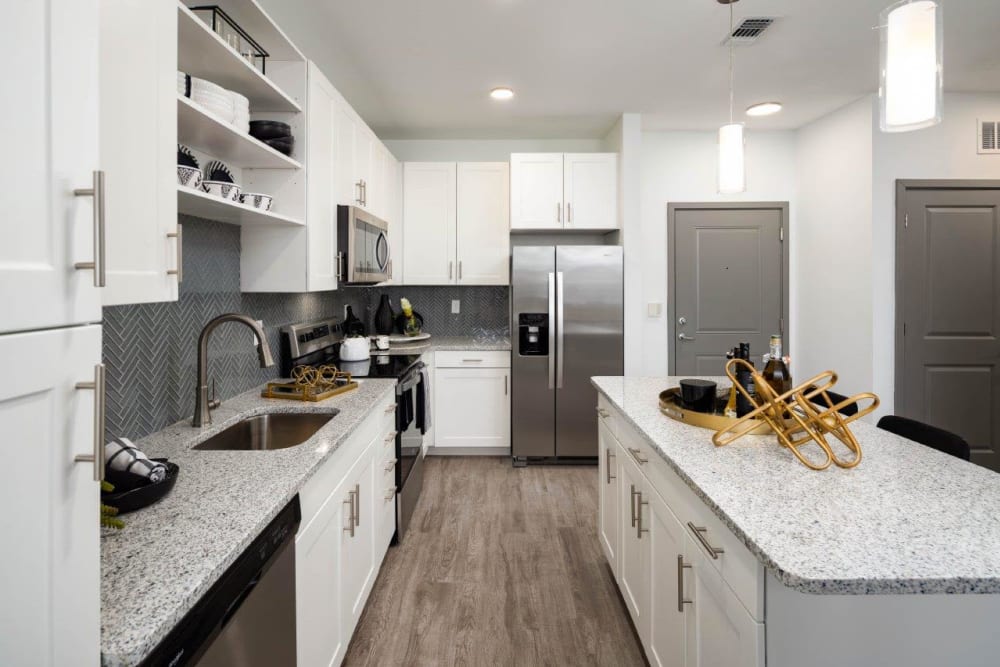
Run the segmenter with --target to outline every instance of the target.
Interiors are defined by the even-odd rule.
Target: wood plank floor
[[[429,457],[425,462],[424,490],[403,544],[390,548],[343,663],[348,666],[439,665],[645,665],[640,646],[602,553],[596,532],[598,497],[597,469],[593,467],[512,467],[508,457]]]

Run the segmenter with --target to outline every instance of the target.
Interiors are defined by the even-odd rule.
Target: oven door
[[[396,474],[397,500],[397,542],[402,540],[414,510],[422,488],[423,466],[423,429],[424,421],[423,409],[420,404],[423,396],[422,378],[420,370],[425,366],[420,362],[402,378],[397,385],[397,421],[396,454],[397,461]]]
[[[338,207],[339,245],[346,253],[346,278],[348,283],[367,284],[382,282],[388,279],[390,252],[387,223],[360,208],[342,206]]]

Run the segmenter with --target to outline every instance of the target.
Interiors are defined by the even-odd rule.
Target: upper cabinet
[[[549,153],[511,154],[510,171],[510,229],[540,229],[609,230],[618,228],[618,155],[614,153],[587,153],[571,154]]]
[[[181,269],[181,238],[177,218],[176,160],[177,114],[176,79],[178,44],[177,39],[178,5],[164,0],[143,4],[128,0],[100,0],[100,158],[105,177],[104,217],[107,283],[103,301],[105,305],[169,301],[176,300]]]
[[[101,304],[103,221],[95,195],[102,195],[100,178],[93,175],[100,168],[97,137],[98,112],[98,3],[94,0],[54,0],[48,3],[22,2],[6,17],[4,33],[11,62],[16,64],[8,73],[8,88],[16,92],[17,103],[0,104],[0,118],[10,130],[5,139],[9,158],[0,163],[0,175],[7,191],[4,214],[0,218],[0,332],[47,328],[101,320]],[[96,185],[96,192],[85,193]]]
[[[407,162],[403,167],[404,283],[414,285],[507,285],[509,281],[509,171],[507,163]]]

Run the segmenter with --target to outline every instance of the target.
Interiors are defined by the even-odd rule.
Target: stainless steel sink
[[[272,450],[292,447],[303,443],[338,414],[340,410],[335,410],[329,413],[320,414],[310,413],[286,413],[264,414],[248,418],[231,426],[194,447],[199,450]]]

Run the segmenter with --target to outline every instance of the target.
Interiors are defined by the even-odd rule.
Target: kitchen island
[[[1000,601],[1000,475],[901,438],[862,421],[851,424],[865,455],[857,468],[809,471],[771,436],[746,437],[721,449],[711,443],[711,432],[669,419],[659,411],[658,393],[679,383],[680,377],[648,378],[596,377],[601,440],[601,542],[652,663],[669,662],[662,654],[680,649],[708,664],[723,655],[724,664],[769,665],[976,665],[997,664],[1000,640],[994,628]],[[711,641],[705,635],[714,630],[720,635]],[[726,388],[727,378],[711,378]]]

